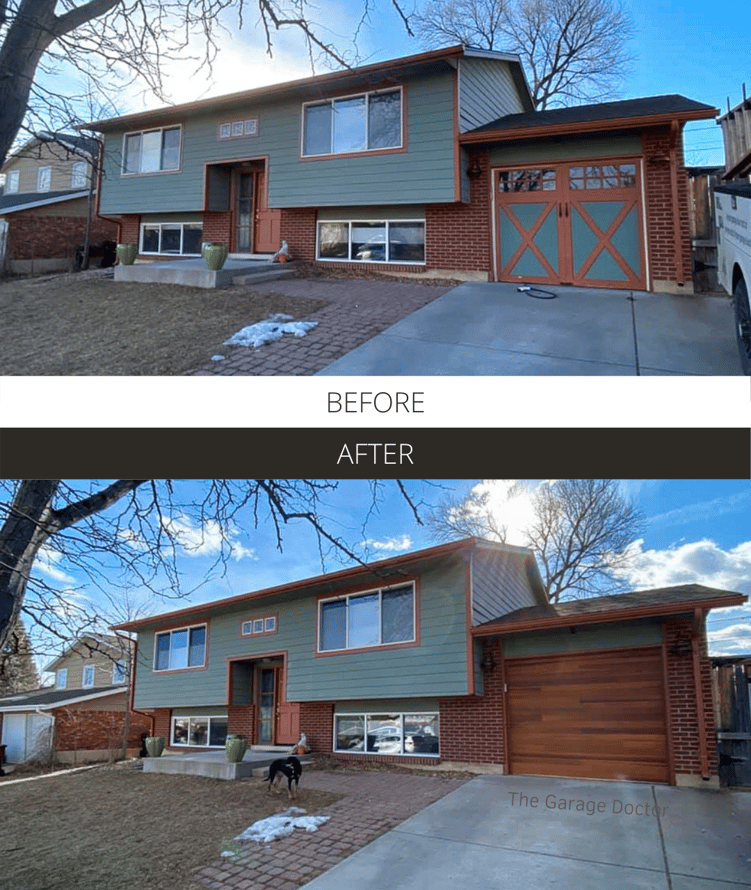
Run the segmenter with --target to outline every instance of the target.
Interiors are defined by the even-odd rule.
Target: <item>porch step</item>
[[[238,275],[233,277],[233,284],[238,285],[250,285],[280,278],[291,276],[294,271],[294,263],[270,263],[262,265],[258,269]]]
[[[228,763],[224,751],[218,752],[176,754],[170,753],[157,758],[143,758],[143,772],[165,773],[201,776],[225,780],[265,776],[271,763],[280,756],[288,754],[290,746],[286,746],[280,749],[264,750],[249,749],[241,763]],[[302,764],[311,762],[309,758],[301,757]]]

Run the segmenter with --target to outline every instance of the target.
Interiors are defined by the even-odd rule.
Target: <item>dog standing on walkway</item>
[[[302,772],[302,766],[299,759],[295,756],[289,756],[285,759],[278,759],[272,762],[270,766],[268,775],[265,780],[269,782],[269,794],[273,785],[279,794],[279,787],[283,778],[286,777],[288,785],[288,796],[290,800],[296,797],[300,779]]]

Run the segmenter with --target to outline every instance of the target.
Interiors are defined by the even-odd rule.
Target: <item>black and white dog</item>
[[[294,756],[289,756],[285,759],[274,760],[270,766],[268,775],[265,781],[269,782],[269,793],[273,785],[277,790],[277,794],[283,777],[287,777],[289,799],[296,797],[300,779],[302,772],[302,766],[299,759]]]

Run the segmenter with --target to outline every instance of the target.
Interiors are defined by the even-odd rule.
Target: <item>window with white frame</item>
[[[118,661],[114,663],[112,673],[112,685],[118,685],[124,683],[126,680],[126,663],[123,661]]]
[[[319,601],[319,652],[329,652],[414,642],[415,638],[415,591],[413,583],[396,587],[373,590]]]
[[[64,669],[59,669],[56,673],[56,688],[61,689],[67,688],[67,682],[68,672],[67,668],[62,668]]]
[[[370,92],[303,105],[303,156],[307,157],[400,148],[402,144],[402,89],[393,89],[384,91]]]
[[[177,746],[221,747],[225,745],[227,733],[227,716],[191,716],[189,717],[173,717],[172,721],[170,745]]]
[[[156,634],[154,666],[155,671],[176,670],[201,667],[205,666],[206,650],[206,624],[190,627],[186,627]]]
[[[334,720],[334,751],[341,752],[392,755],[440,756],[438,712],[404,713],[336,713]]]
[[[87,185],[87,162],[83,161],[77,161],[72,165],[71,182],[71,188],[85,188]]]
[[[218,135],[221,140],[258,135],[258,118],[255,117],[237,121],[219,123]]]
[[[125,134],[123,150],[123,174],[140,174],[179,170],[182,127],[177,126]]]
[[[52,170],[51,166],[38,167],[37,190],[39,192],[45,192],[51,190],[51,174]]]
[[[5,193],[19,193],[20,171],[14,170],[6,174]]]
[[[425,220],[347,221],[319,221],[317,235],[317,259],[325,260],[402,263],[425,263]]]
[[[95,665],[85,665],[83,669],[83,687],[86,688],[93,687],[95,678]]]
[[[200,255],[202,240],[202,223],[143,223],[141,227],[141,242],[138,252],[147,254]]]
[[[250,636],[276,633],[277,629],[277,615],[269,615],[267,616],[259,617],[246,620],[241,623],[241,634],[244,636]]]

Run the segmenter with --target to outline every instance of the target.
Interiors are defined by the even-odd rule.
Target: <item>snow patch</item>
[[[235,838],[235,840],[249,840],[257,842],[269,842],[277,838],[292,834],[296,827],[310,832],[315,832],[319,826],[329,820],[330,816],[310,816],[297,814],[305,814],[307,810],[296,807],[291,807],[281,813],[256,822]]]
[[[292,316],[281,313],[277,313],[267,320],[245,327],[232,336],[229,340],[225,341],[223,345],[251,346],[256,347],[279,339],[286,333],[290,333],[297,337],[305,336],[308,331],[317,326],[318,322],[290,322]]]

